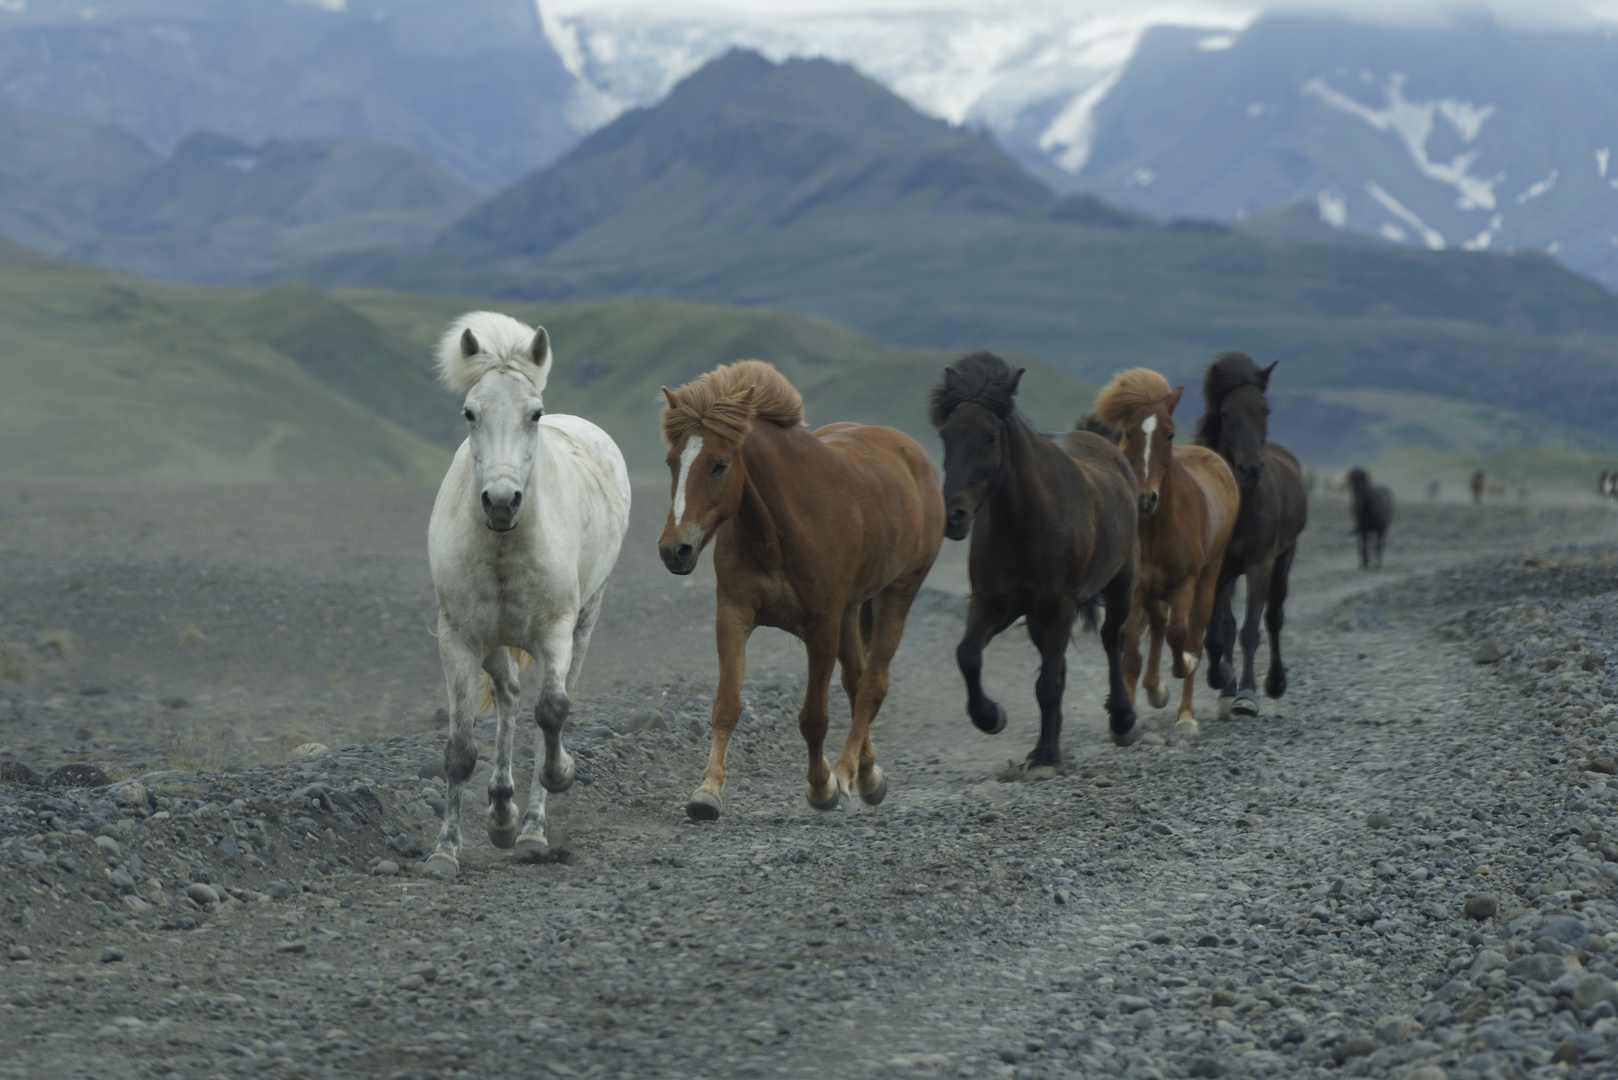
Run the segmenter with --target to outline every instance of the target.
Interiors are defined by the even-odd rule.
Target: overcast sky
[[[1503,23],[1560,26],[1618,23],[1618,0],[1480,0],[1458,3],[1453,0],[1272,0],[1246,3],[1221,0],[1009,0],[1017,9],[1063,11],[1075,14],[1099,14],[1127,9],[1161,9],[1167,16],[1174,12],[1215,11],[1229,14],[1282,11],[1340,14],[1398,22],[1443,20],[1461,12],[1488,11]],[[695,3],[678,0],[538,0],[541,6],[559,17],[594,11],[647,10],[664,17],[710,13],[742,13],[760,17],[939,10],[980,12],[990,15],[1008,10],[1008,0],[701,0]]]

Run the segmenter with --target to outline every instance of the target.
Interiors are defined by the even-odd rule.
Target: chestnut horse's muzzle
[[[1144,517],[1153,515],[1157,509],[1160,501],[1158,492],[1143,492],[1138,495],[1137,503],[1139,514]]]
[[[660,556],[667,569],[674,574],[683,576],[692,573],[696,566],[702,550],[704,538],[700,529],[694,526],[688,526],[681,528],[668,528],[660,538],[658,547]]]

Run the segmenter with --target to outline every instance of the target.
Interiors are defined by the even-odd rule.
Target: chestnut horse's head
[[[1120,449],[1135,473],[1138,493],[1137,506],[1142,517],[1156,513],[1161,500],[1162,485],[1171,465],[1175,428],[1172,415],[1183,393],[1183,386],[1170,389],[1166,380],[1157,373],[1141,367],[1118,374],[1097,396],[1095,413],[1101,420],[1122,433]]]
[[[1255,488],[1262,477],[1264,465],[1263,450],[1267,437],[1268,404],[1265,395],[1275,363],[1261,369],[1244,353],[1228,352],[1220,355],[1206,373],[1203,385],[1205,412],[1198,425],[1198,442],[1222,455],[1231,467],[1239,486],[1246,491]]]
[[[1013,369],[1001,359],[984,351],[967,356],[944,369],[942,382],[932,390],[929,415],[943,442],[945,452],[943,493],[946,506],[945,536],[954,541],[965,538],[977,513],[1004,472],[1007,463],[1009,424],[1015,411],[1014,398],[1024,369]]]
[[[659,539],[659,553],[669,571],[681,575],[693,572],[701,552],[720,525],[735,515],[741,505],[747,481],[743,449],[756,418],[785,427],[803,424],[802,400],[795,389],[771,366],[755,359],[722,366],[676,390],[662,388],[667,403],[661,424],[669,449],[666,460],[671,472],[671,509]]]

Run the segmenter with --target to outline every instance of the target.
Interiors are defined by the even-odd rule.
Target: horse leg
[[[1146,689],[1149,704],[1155,709],[1162,709],[1168,703],[1168,692],[1161,682],[1161,663],[1163,647],[1167,630],[1168,614],[1166,607],[1161,602],[1142,599],[1137,589],[1137,605],[1143,612],[1151,635],[1142,686]]]
[[[845,610],[840,630],[838,657],[840,679],[849,703],[851,722],[844,748],[832,767],[832,774],[843,799],[851,794],[859,766],[861,743],[869,741],[859,737],[862,706],[867,690],[865,680],[870,671],[865,623],[871,618],[867,613],[868,603],[851,605]],[[874,623],[870,629],[874,637]],[[887,689],[884,682],[882,693]]]
[[[716,615],[715,632],[720,672],[718,687],[711,714],[711,742],[709,759],[700,783],[686,805],[687,814],[695,821],[712,821],[720,816],[728,743],[739,719],[742,707],[740,693],[745,670],[747,640],[753,628],[753,613],[721,599]]]
[[[1295,545],[1281,554],[1276,561],[1270,580],[1267,600],[1266,621],[1270,646],[1270,662],[1265,685],[1266,694],[1273,699],[1281,699],[1287,688],[1287,678],[1281,650],[1281,632],[1284,622],[1284,604],[1288,594],[1290,572],[1296,553]]]
[[[571,704],[565,677],[571,668],[571,654],[575,624],[567,619],[547,627],[543,640],[529,650],[543,666],[542,683],[535,709],[535,721],[543,748],[537,747],[528,803],[515,844],[518,853],[530,859],[543,858],[549,851],[545,805],[547,791],[560,793],[571,786],[576,772],[575,761],[562,745],[561,734],[569,714]]]
[[[570,695],[575,690],[593,632],[599,617],[603,597],[606,589],[605,584],[581,606],[573,629],[571,657],[566,675],[565,688]]]
[[[1192,675],[1197,664],[1197,656],[1191,651],[1192,643],[1189,634],[1189,625],[1196,592],[1197,582],[1195,578],[1187,578],[1174,588],[1169,605],[1169,616],[1167,622],[1166,637],[1171,653],[1171,674],[1174,678],[1185,679]]]
[[[1136,722],[1136,715],[1122,669],[1123,641],[1125,626],[1133,609],[1136,587],[1136,566],[1127,564],[1103,590],[1105,614],[1100,631],[1100,638],[1108,660],[1109,694],[1106,701],[1111,737],[1116,745],[1126,746],[1138,741],[1142,733]]]
[[[1178,709],[1175,729],[1180,738],[1191,738],[1198,734],[1199,729],[1194,710],[1195,669],[1200,659],[1197,654],[1210,625],[1218,587],[1219,561],[1215,560],[1204,567],[1196,582],[1187,622],[1186,645],[1191,654],[1183,684],[1181,701]]]
[[[841,642],[841,619],[836,622],[825,621],[812,624],[806,642],[808,657],[808,677],[804,701],[799,716],[800,731],[805,741],[808,756],[807,781],[807,800],[814,809],[835,810],[842,806],[842,793],[824,756],[825,737],[829,725],[828,690]]]
[[[440,831],[433,852],[426,862],[427,871],[441,877],[453,878],[458,872],[458,857],[461,847],[460,816],[462,789],[476,767],[478,752],[474,729],[478,695],[479,656],[460,639],[448,621],[441,614],[438,638],[447,687],[451,718],[451,734],[445,749],[444,765],[447,781],[446,804]]]
[[[1386,531],[1386,526],[1378,530],[1376,544],[1376,568],[1381,569],[1383,562],[1383,553]]]
[[[1243,716],[1258,716],[1258,706],[1256,692],[1255,660],[1261,632],[1260,623],[1264,608],[1275,559],[1271,558],[1247,567],[1246,614],[1240,631],[1240,642],[1243,653],[1242,675],[1232,707],[1233,714]]]
[[[980,680],[983,650],[1000,626],[975,596],[969,604],[966,632],[958,645],[956,654],[958,666],[965,679],[968,693],[967,710],[969,717],[978,729],[988,734],[997,734],[1005,728],[1008,716],[1003,708],[983,693]]]
[[[1144,603],[1138,598],[1126,620],[1123,630],[1123,641],[1121,647],[1121,660],[1122,674],[1131,703],[1134,702],[1143,672],[1140,644],[1142,632],[1141,624],[1144,618]],[[1034,635],[1033,624],[1029,623],[1030,633],[1037,648],[1041,646],[1039,639]],[[1150,683],[1147,696],[1151,697]],[[1154,674],[1156,669],[1155,663],[1152,668]]]
[[[891,661],[901,641],[909,609],[925,575],[920,571],[908,582],[879,594],[872,605],[872,619],[866,653],[866,663],[858,684],[858,691],[849,734],[834,770],[839,788],[846,795],[854,788],[864,803],[874,806],[883,802],[887,788],[885,775],[876,762],[875,750],[870,737],[870,728],[887,695]]]
[[[1071,604],[1062,603],[1037,614],[1030,614],[1028,621],[1029,633],[1041,654],[1041,668],[1034,688],[1041,715],[1040,737],[1027,760],[1030,769],[1045,770],[1053,773],[1061,767],[1060,737],[1062,725],[1062,702],[1065,690],[1067,668],[1066,651],[1071,638],[1075,609]]]
[[[1222,569],[1214,593],[1213,606],[1204,638],[1208,660],[1206,677],[1209,688],[1219,691],[1219,717],[1228,719],[1230,702],[1234,695],[1235,681],[1232,661],[1235,643],[1235,625],[1232,610],[1236,575],[1227,578]]]
[[[490,841],[497,848],[508,849],[514,845],[518,824],[514,804],[515,791],[511,767],[517,707],[519,703],[519,688],[517,666],[508,648],[498,647],[484,659],[484,669],[490,677],[490,692],[497,714],[496,752],[493,772],[488,787],[488,816],[486,827]]]

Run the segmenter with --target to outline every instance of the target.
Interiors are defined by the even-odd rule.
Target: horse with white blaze
[[[442,826],[426,869],[449,878],[459,873],[461,792],[479,760],[474,730],[475,717],[491,698],[497,711],[496,756],[489,786],[488,835],[493,844],[535,859],[547,853],[545,803],[547,790],[561,792],[571,785],[576,769],[560,738],[607,583],[629,523],[630,488],[623,456],[608,434],[581,417],[546,414],[542,395],[553,363],[549,335],[502,314],[473,311],[453,323],[438,346],[438,370],[445,385],[465,395],[463,410],[469,429],[438,492],[429,527],[429,557],[439,609],[438,639],[450,703],[451,731],[444,763],[449,786]],[[544,748],[537,752],[526,812],[518,821],[511,764],[519,695],[519,660],[536,659],[542,676],[534,717]],[[480,673],[487,678],[487,696],[480,695]]]

